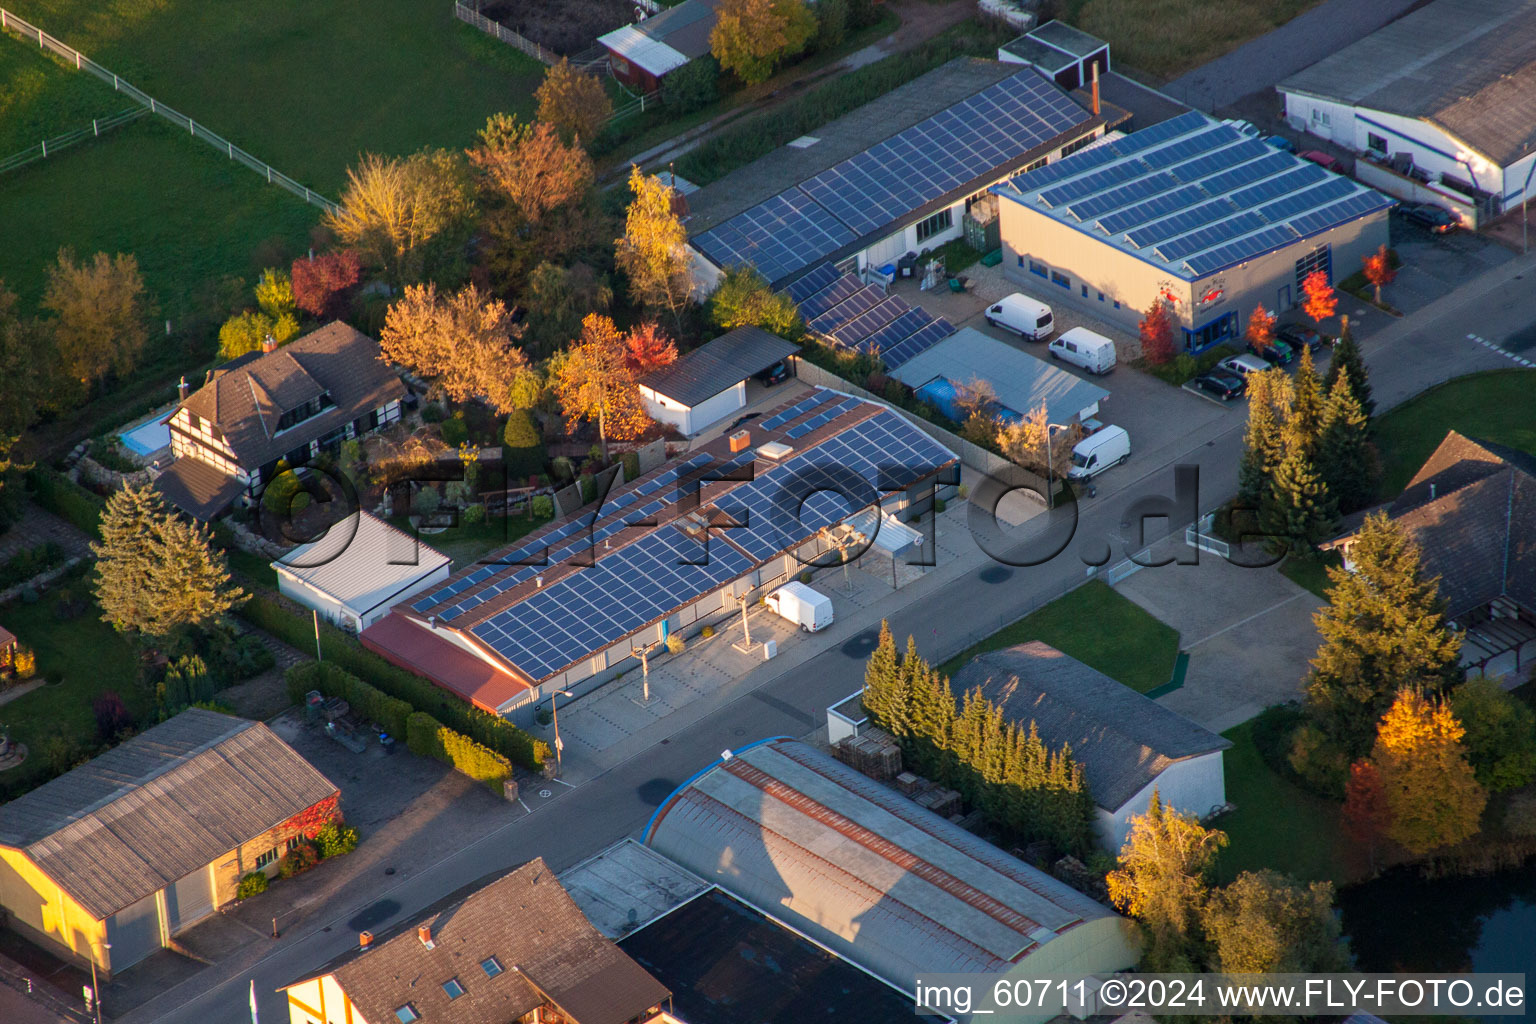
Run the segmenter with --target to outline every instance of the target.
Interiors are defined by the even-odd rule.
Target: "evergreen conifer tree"
[[[1340,512],[1347,513],[1367,506],[1374,496],[1378,474],[1376,454],[1368,435],[1368,423],[1353,392],[1348,371],[1342,370],[1335,378],[1324,407],[1314,461],[1317,472],[1336,501]]]
[[[1317,440],[1321,430],[1324,402],[1324,397],[1320,381],[1316,373],[1310,350],[1302,345],[1296,374],[1292,386],[1292,397],[1287,425],[1295,432],[1309,458],[1315,453]]]
[[[1284,410],[1289,407],[1288,395],[1289,381],[1282,373],[1264,372],[1248,377],[1249,406],[1243,457],[1239,473],[1239,506],[1251,510],[1259,510],[1266,500],[1271,472],[1285,454],[1281,427]]]
[[[149,486],[123,487],[108,497],[99,525],[100,542],[92,542],[91,548],[97,559],[96,597],[103,612],[102,619],[121,632],[139,629],[155,615],[154,605],[158,597],[151,585],[155,560],[155,524],[170,514],[159,493]]]
[[[1328,371],[1324,381],[1324,391],[1331,391],[1336,379],[1342,371],[1347,371],[1351,388],[1357,403],[1368,422],[1373,414],[1375,405],[1365,365],[1359,348],[1352,335],[1347,315],[1343,320],[1343,325],[1339,339],[1333,350]]]
[[[1324,483],[1319,477],[1308,454],[1306,441],[1297,428],[1288,425],[1285,431],[1285,454],[1271,472],[1269,491],[1260,513],[1261,526],[1273,544],[1301,553],[1309,551],[1323,539],[1335,521],[1336,506]]]
[[[896,735],[896,721],[905,716],[898,713],[897,689],[899,681],[899,661],[888,621],[882,620],[877,644],[866,665],[864,694],[862,700],[863,706],[878,726]]]

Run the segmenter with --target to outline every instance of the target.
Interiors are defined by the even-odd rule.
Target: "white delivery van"
[[[1030,298],[1020,293],[1012,293],[987,309],[985,316],[987,322],[993,326],[1018,333],[1024,338],[1030,340],[1045,340],[1052,333],[1054,321],[1051,307],[1044,303]]]
[[[830,598],[797,581],[790,581],[765,598],[766,607],[809,632],[816,632],[831,624],[834,618],[833,606]]]
[[[1110,425],[1103,428],[1079,442],[1073,449],[1071,467],[1068,472],[1069,479],[1085,480],[1128,459],[1131,451],[1129,434],[1122,427]]]
[[[1082,327],[1076,327],[1065,332],[1050,343],[1049,350],[1052,357],[1078,366],[1095,374],[1106,374],[1116,366],[1116,352],[1114,344],[1110,339]]]

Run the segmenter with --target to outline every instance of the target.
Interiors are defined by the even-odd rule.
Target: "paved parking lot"
[[[1503,265],[1513,258],[1514,253],[1495,241],[1471,232],[1458,232],[1447,235],[1434,235],[1394,211],[1391,218],[1391,243],[1402,263],[1395,281],[1384,290],[1383,299],[1406,314],[1414,313],[1490,269]],[[1348,276],[1355,268],[1336,268],[1336,276]]]

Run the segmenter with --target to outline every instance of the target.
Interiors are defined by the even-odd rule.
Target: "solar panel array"
[[[780,281],[860,239],[887,229],[925,205],[1021,157],[1038,146],[1074,128],[1088,118],[1084,110],[1058,87],[1032,69],[1026,69],[1000,82],[692,238],[693,244],[719,266],[751,264],[771,282]]]
[[[660,492],[711,467],[723,471],[753,461],[755,452],[744,452],[717,466],[713,456],[702,454],[624,494],[622,514],[602,513],[596,561],[566,574],[468,627],[468,633],[532,679],[543,679],[585,659],[699,599],[880,498],[879,487],[913,483],[953,460],[953,455],[899,415],[881,408],[876,414],[775,465],[752,480],[736,482],[713,505],[742,525],[691,536],[676,523],[663,524],[611,551],[602,550],[601,538],[610,527],[624,528],[643,509],[643,491]],[[546,570],[488,564],[447,583],[411,604],[419,614],[478,587],[476,595],[435,613],[444,624]],[[799,437],[869,404],[828,391],[820,391],[764,422],[761,429],[776,429],[792,422],[791,437]],[[514,555],[551,549],[551,561],[560,562],[592,543],[592,523],[569,522],[520,548]]]
[[[834,347],[880,357],[888,369],[893,369],[955,332],[954,328],[946,319],[933,317],[920,307],[914,307],[898,296],[889,296],[882,289],[861,284],[853,275],[841,275],[814,292],[801,283],[826,281],[827,264],[813,269],[785,290],[797,303],[808,328]]]
[[[1387,197],[1245,135],[1230,125],[1217,123],[1192,111],[1126,137],[1099,145],[1019,176],[1010,183],[1009,196],[1069,224],[1090,225],[1114,246],[1159,260],[1180,276],[1203,276],[1393,204]]]

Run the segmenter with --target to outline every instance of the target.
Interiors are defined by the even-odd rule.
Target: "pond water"
[[[1486,876],[1425,880],[1412,871],[1393,871],[1376,880],[1343,890],[1339,896],[1345,934],[1349,936],[1358,967],[1366,972],[1521,972],[1536,980],[1536,860],[1519,869]]]

